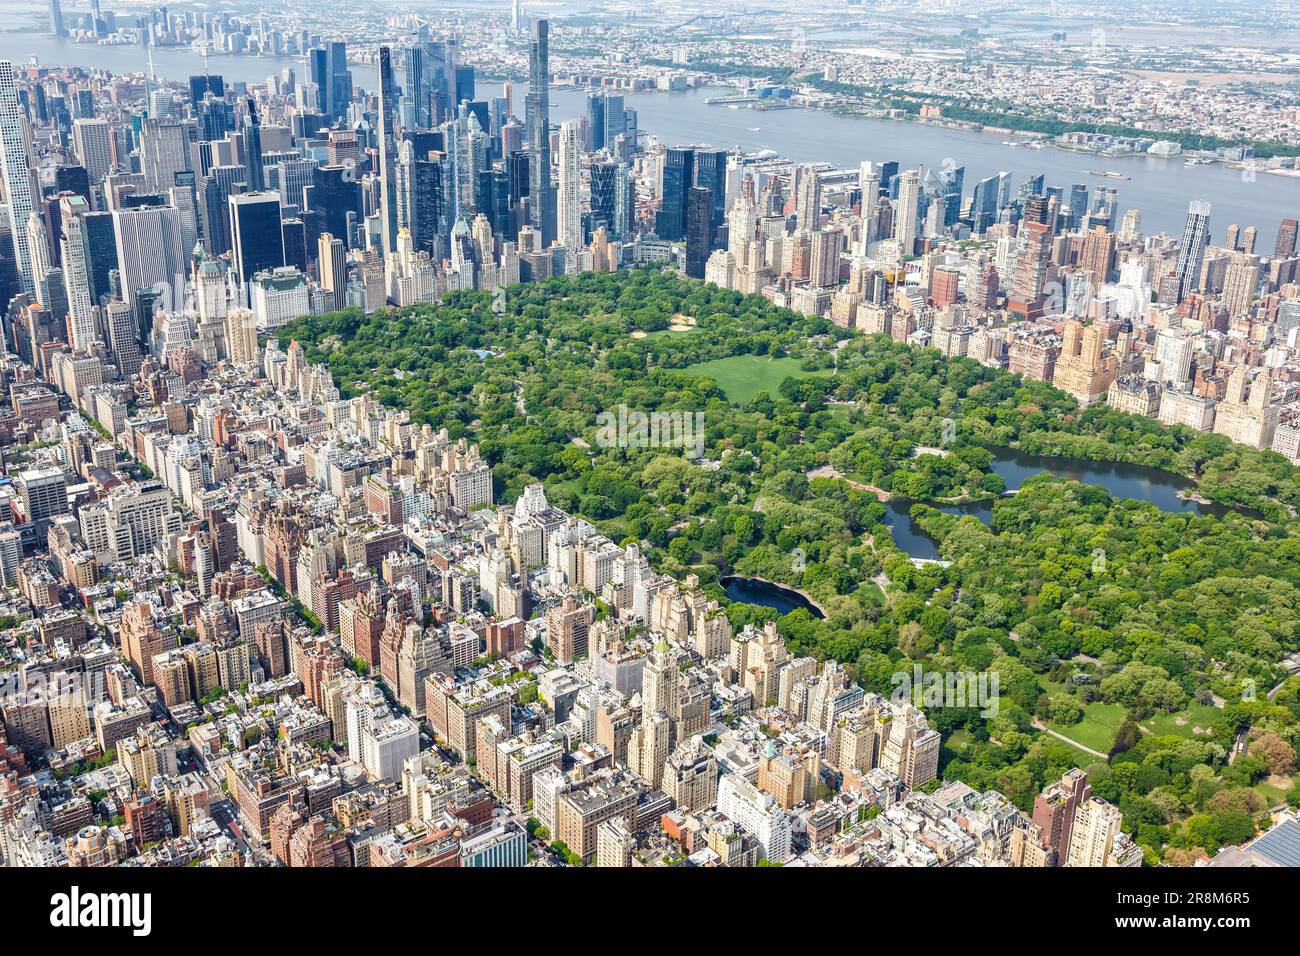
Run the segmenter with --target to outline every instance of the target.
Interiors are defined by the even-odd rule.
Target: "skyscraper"
[[[75,351],[87,351],[91,343],[99,339],[97,318],[92,289],[89,249],[81,215],[90,210],[84,196],[65,196],[60,200],[63,237],[60,246],[69,311],[69,327],[71,342]]]
[[[604,94],[604,100],[605,114],[603,124],[604,137],[603,146],[608,147],[613,147],[616,137],[629,131],[627,111],[624,104],[624,98],[622,94]]]
[[[239,283],[247,297],[249,282],[256,273],[285,265],[285,261],[280,204],[278,194],[265,192],[230,195],[229,202],[233,258]]]
[[[914,254],[918,223],[920,188],[920,169],[912,169],[903,172],[899,178],[898,205],[895,220],[895,237],[897,238],[901,256],[906,257]]]
[[[265,189],[265,183],[261,142],[261,130],[255,101],[250,95],[246,102],[247,110],[244,121],[244,145],[248,172],[247,189],[252,192],[259,192]]]
[[[709,189],[712,197],[710,228],[710,244],[715,244],[716,236],[725,219],[726,178],[727,170],[727,152],[723,150],[702,149],[695,152],[694,185]]]
[[[604,94],[599,92],[590,92],[587,97],[586,105],[587,125],[587,149],[592,152],[601,149],[606,145],[605,130],[605,115],[606,107]]]
[[[342,41],[331,41],[328,46],[329,113],[336,120],[343,118],[347,111],[352,95],[352,77],[347,65],[347,56],[346,43]]]
[[[579,125],[576,120],[566,120],[561,126],[559,140],[558,227],[558,242],[571,252],[576,252],[583,244],[580,160]]]
[[[111,132],[107,121],[102,118],[80,118],[73,123],[73,143],[74,151],[86,171],[91,182],[99,183],[113,170]]]
[[[140,135],[140,164],[149,190],[163,191],[176,185],[176,174],[191,169],[189,144],[184,125],[178,120],[149,118],[144,120]]]
[[[549,118],[549,23],[545,18],[533,20],[530,47],[530,86],[526,104],[526,124],[528,128],[530,155],[530,222],[541,235],[543,247],[548,246],[556,239],[556,201],[550,173]]]
[[[956,166],[946,163],[940,167],[939,180],[941,187],[941,198],[944,204],[944,225],[948,226],[956,222],[960,217],[965,171],[964,166]]]
[[[1202,200],[1193,200],[1189,205],[1186,223],[1174,274],[1178,282],[1178,297],[1179,301],[1193,289],[1198,278],[1204,253],[1209,241],[1209,222],[1211,211],[1211,204]]]
[[[695,186],[688,190],[686,208],[686,273],[689,277],[703,279],[710,250],[712,204],[712,192],[704,187]]]
[[[167,310],[181,306],[185,280],[185,250],[182,245],[182,226],[178,209],[170,206],[145,206],[132,209],[119,209],[112,212],[117,252],[119,280],[123,298],[135,309],[140,290],[155,290],[160,293],[157,309]]]
[[[661,180],[661,203],[656,219],[656,231],[659,238],[675,241],[685,238],[687,222],[687,198],[694,181],[694,151],[690,149],[671,148],[666,151],[663,161]]]
[[[1297,219],[1283,219],[1280,224],[1277,236],[1273,258],[1280,259],[1289,258],[1295,254],[1297,234]]]
[[[317,264],[320,285],[323,290],[331,293],[333,297],[332,306],[336,309],[343,308],[347,281],[346,254],[344,244],[341,240],[326,232],[319,234]]]
[[[618,171],[618,165],[611,162],[593,162],[590,169],[591,215],[593,230],[601,225],[605,226],[612,238],[622,233],[616,228],[616,186],[615,181]]]
[[[379,164],[381,195],[381,206],[380,210],[382,251],[385,258],[396,250],[397,223],[395,168],[397,145],[394,126],[395,92],[391,60],[391,52],[389,46],[380,46],[379,51],[379,93],[378,114]]]
[[[981,234],[997,221],[999,177],[995,175],[984,178],[977,183],[973,195],[971,209],[971,231],[976,234]]]
[[[17,81],[13,63],[8,60],[0,60],[0,169],[7,209],[7,219],[14,246],[14,257],[22,291],[34,295],[36,280],[28,247],[26,224],[33,210],[34,198],[38,195],[29,129],[18,96]]]

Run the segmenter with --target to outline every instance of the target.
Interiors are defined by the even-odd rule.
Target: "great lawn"
[[[817,375],[828,375],[830,370],[804,371],[801,367],[801,360],[792,357],[774,358],[768,356],[738,355],[687,366],[683,371],[692,374],[712,378],[725,392],[729,401],[734,404],[743,405],[749,402],[760,390],[775,395],[782,382],[788,377],[802,378]]]

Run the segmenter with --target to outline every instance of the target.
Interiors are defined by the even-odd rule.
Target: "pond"
[[[993,447],[989,449],[994,455],[991,470],[1005,479],[1007,490],[1017,490],[1030,478],[1043,472],[1084,483],[1103,487],[1115,497],[1147,501],[1167,512],[1222,516],[1232,509],[1224,505],[1203,503],[1181,497],[1178,492],[1195,490],[1195,483],[1178,475],[1144,466],[1121,462],[1105,462],[1065,457],[1027,454],[1014,449]],[[923,531],[909,513],[916,501],[896,496],[885,503],[887,524],[897,545],[911,557],[934,560],[941,557],[936,541]],[[993,500],[954,504],[932,504],[938,511],[955,515],[972,515],[989,525],[993,512]]]
[[[784,614],[800,608],[806,609],[814,617],[820,619],[825,617],[824,613],[808,599],[796,591],[761,579],[736,576],[727,576],[720,579],[726,594],[733,601],[770,607]]]

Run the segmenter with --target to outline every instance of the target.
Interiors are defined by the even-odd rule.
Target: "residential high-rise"
[[[395,178],[395,166],[398,147],[394,125],[396,104],[390,48],[382,45],[379,49],[379,65],[378,140],[379,151],[381,243],[383,255],[388,258],[395,252],[397,235],[397,198]]]
[[[1297,219],[1283,219],[1280,224],[1274,251],[1273,258],[1278,259],[1291,258],[1295,254],[1297,235]]]
[[[1076,808],[1068,846],[1066,865],[1073,867],[1103,867],[1108,865],[1119,835],[1122,822],[1122,813],[1118,808],[1097,797],[1086,797]]]
[[[556,239],[556,197],[551,182],[549,132],[550,121],[549,104],[549,23],[545,18],[533,20],[530,47],[530,85],[526,105],[526,119],[530,154],[529,221],[540,234],[543,248],[549,246]]]
[[[261,129],[255,100],[250,95],[246,102],[247,109],[244,120],[244,146],[247,171],[247,189],[251,192],[259,192],[265,190],[265,183],[261,137]]]
[[[1091,792],[1085,771],[1076,768],[1066,772],[1059,782],[1048,787],[1035,799],[1032,815],[1032,822],[1041,828],[1043,842],[1055,852],[1056,865],[1064,865],[1068,856],[1077,809],[1089,800]]]
[[[895,237],[898,242],[900,253],[903,257],[911,256],[915,252],[921,186],[919,169],[912,169],[900,173],[897,210],[895,217]]]
[[[1177,296],[1179,301],[1194,289],[1201,267],[1202,260],[1209,241],[1209,223],[1211,211],[1211,204],[1202,200],[1194,200],[1189,204],[1186,223],[1174,274],[1178,281]]]
[[[704,278],[705,267],[710,251],[710,245],[712,214],[712,191],[706,188],[697,186],[690,188],[687,195],[686,224],[686,274],[693,278]]]
[[[324,290],[333,294],[332,306],[336,309],[343,307],[347,281],[346,254],[343,242],[328,232],[320,234],[318,240],[317,264],[320,287]]]
[[[804,167],[796,171],[798,182],[796,189],[796,229],[810,231],[816,229],[820,222],[822,194],[820,175],[814,168]]]
[[[26,224],[32,212],[35,199],[39,194],[33,157],[30,130],[18,96],[16,73],[12,61],[0,59],[0,181],[3,185],[5,207],[0,207],[0,212],[7,212],[7,221],[13,242],[14,260],[22,291],[34,296],[36,289],[36,280],[27,238]]]
[[[576,120],[566,120],[560,127],[558,165],[559,174],[557,207],[558,227],[557,241],[573,254],[583,246],[581,187],[579,125]]]

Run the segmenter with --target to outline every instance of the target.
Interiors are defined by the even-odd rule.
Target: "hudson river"
[[[965,182],[968,196],[977,180],[1005,169],[1013,174],[1013,188],[1033,175],[1045,172],[1047,184],[1066,188],[1075,183],[1116,187],[1121,212],[1135,206],[1141,210],[1143,232],[1181,236],[1189,200],[1200,198],[1212,202],[1211,239],[1220,239],[1229,224],[1258,227],[1257,251],[1271,253],[1281,218],[1300,218],[1300,178],[1260,172],[1251,181],[1239,170],[1218,165],[1185,167],[1181,158],[1111,157],[1047,148],[1036,150],[1002,143],[1022,138],[1011,134],[969,132],[905,122],[844,117],[826,111],[798,109],[759,111],[704,104],[719,90],[699,89],[675,94],[652,92],[625,95],[626,105],[637,110],[640,130],[671,145],[697,144],[756,151],[768,148],[797,161],[827,161],[841,168],[856,168],[862,160],[898,161],[903,168],[941,166],[946,158],[966,167]],[[20,62],[34,54],[43,65],[81,64],[123,73],[146,70],[145,50],[138,46],[104,46],[79,44],[34,33],[0,33],[0,56]],[[288,66],[302,77],[302,62],[288,57],[212,56],[207,68],[231,81],[259,83]],[[155,72],[162,78],[180,81],[204,69],[203,57],[186,47],[154,49]],[[552,91],[552,122],[583,114],[586,92],[557,88]],[[374,88],[373,67],[357,64],[353,66],[354,81],[364,88]],[[522,115],[526,83],[514,84],[513,111]],[[500,94],[501,84],[480,81],[479,98]],[[1114,170],[1132,178],[1125,180],[1090,176],[1089,170]]]

